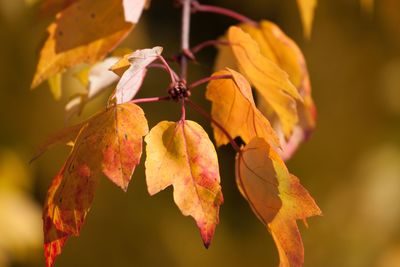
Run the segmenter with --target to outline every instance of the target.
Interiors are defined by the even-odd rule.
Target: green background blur
[[[362,12],[358,0],[321,0],[317,9],[312,39],[308,41],[304,40],[297,7],[294,0],[205,1],[201,2],[229,7],[256,19],[270,19],[282,27],[286,33],[299,43],[307,59],[318,113],[318,126],[311,140],[303,145],[288,165],[314,197],[324,213],[323,217],[309,219],[309,230],[300,224],[305,247],[305,266],[328,267],[400,266],[400,0],[377,0],[374,14]],[[234,151],[226,147],[219,150],[221,176],[225,202],[221,209],[220,220],[212,245],[208,250],[204,249],[193,219],[182,216],[173,202],[170,188],[152,198],[148,195],[145,184],[143,167],[137,168],[127,194],[123,192],[106,179],[102,179],[97,191],[94,204],[79,238],[70,238],[55,266],[174,266],[181,267],[214,266],[277,266],[278,260],[276,249],[268,232],[256,218],[235,187],[234,178]],[[47,188],[68,154],[68,148],[58,147],[50,151],[32,165],[27,164],[35,149],[48,135],[65,126],[63,107],[72,93],[82,90],[70,73],[66,73],[64,97],[56,103],[46,84],[34,91],[29,90],[40,43],[44,40],[46,26],[50,20],[37,17],[38,5],[28,6],[24,0],[0,0],[0,266],[44,266],[42,246],[41,211]],[[133,48],[164,46],[165,55],[172,55],[178,50],[180,14],[166,0],[153,0],[152,8],[145,12],[139,25],[123,46]],[[218,37],[234,22],[230,19],[208,14],[193,14],[192,44]],[[179,118],[179,108],[170,103],[142,105],[152,127],[162,119],[175,120]],[[155,69],[150,74],[139,97],[163,95],[168,82],[168,76]],[[212,48],[199,54],[199,64],[190,65],[190,76],[192,80],[209,75],[216,51]],[[83,117],[73,120],[78,121],[104,107],[107,93],[86,107]],[[205,107],[210,107],[202,98],[204,90],[200,88],[194,92],[194,99]],[[196,114],[189,112],[189,119],[200,121],[210,134],[210,125]]]

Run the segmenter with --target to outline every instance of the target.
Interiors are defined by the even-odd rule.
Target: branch
[[[217,75],[203,78],[190,84],[188,87],[188,89],[191,89],[197,87],[201,85],[209,82],[213,80],[226,79],[233,79],[233,76],[228,74],[229,75]]]
[[[131,103],[137,104],[142,103],[147,103],[158,102],[162,101],[171,100],[170,96],[162,96],[164,97],[160,97],[144,98],[134,99],[128,102]]]
[[[193,12],[206,12],[218,14],[230,17],[235,19],[241,22],[253,25],[253,26],[258,27],[258,23],[250,18],[239,13],[229,9],[216,6],[208,5],[202,5],[197,1],[192,2]]]
[[[181,51],[183,55],[180,60],[181,70],[181,79],[186,81],[187,77],[187,70],[188,60],[186,56],[187,52],[190,48],[190,28],[191,10],[192,0],[183,0],[182,17],[182,22],[181,43]]]

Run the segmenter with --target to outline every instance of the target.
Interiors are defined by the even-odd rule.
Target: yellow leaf
[[[75,144],[64,166],[55,178],[48,192],[44,213],[45,250],[47,266],[51,266],[55,259],[61,252],[62,247],[69,236],[73,235],[77,236],[93,201],[94,191],[99,178],[102,172],[113,182],[126,191],[133,172],[140,159],[142,151],[142,137],[148,133],[147,121],[141,108],[134,104],[129,103],[115,106],[95,116],[84,125],[76,139]]]
[[[215,149],[207,134],[200,125],[192,121],[187,121],[171,122],[163,121],[154,127],[146,137],[145,141],[147,145],[146,152],[147,156],[145,165],[146,167],[146,179],[149,193],[153,195],[171,185],[174,187],[174,200],[184,216],[192,216],[196,221],[202,237],[205,246],[208,247],[214,234],[215,228],[219,221],[219,208],[223,201],[220,183],[220,179],[218,161]]]
[[[297,0],[297,2],[300,12],[300,14],[304,30],[304,34],[306,38],[310,38],[311,36],[313,20],[314,20],[314,15],[315,9],[317,5],[317,0]]]
[[[273,145],[279,147],[279,140],[275,134],[269,122],[256,107],[254,101],[250,85],[246,79],[239,73],[228,68],[227,69],[216,73],[212,76],[227,75],[231,75],[234,79],[220,79],[211,81],[207,87],[206,98],[212,102],[212,109],[211,116],[234,138],[240,136],[246,144],[254,137],[262,137]],[[214,135],[217,146],[228,144],[229,140],[221,130],[213,125]]]
[[[57,73],[48,79],[49,86],[51,93],[52,91],[53,97],[57,100],[59,100],[61,98],[62,92],[62,75],[61,73]]]
[[[282,70],[278,65],[261,54],[259,45],[252,39],[250,35],[246,33],[238,27],[232,26],[228,32],[228,39],[240,70],[255,87],[261,98],[269,104],[277,115],[279,119],[286,137],[290,136],[294,126],[298,121],[296,105],[296,100],[303,100],[294,86],[290,81],[287,73]]]
[[[285,158],[289,158],[301,141],[304,141],[307,137],[315,128],[316,110],[311,94],[311,86],[306,61],[300,49],[295,42],[286,35],[278,26],[271,22],[267,21],[261,21],[259,28],[248,24],[242,24],[241,28],[247,33],[259,44],[261,52],[264,56],[275,62],[281,68],[288,73],[290,80],[297,89],[304,101],[296,101],[299,121],[295,128],[293,133],[287,143],[282,134],[282,141]],[[281,131],[280,127],[276,126],[271,108],[268,103],[262,98],[256,103],[261,112],[269,118],[277,131]]]
[[[242,194],[248,201],[251,207],[260,220],[267,226],[273,237],[279,253],[280,259],[280,267],[301,267],[304,261],[304,250],[299,230],[296,221],[305,219],[312,216],[321,215],[321,211],[307,191],[300,183],[297,177],[290,174],[285,165],[277,153],[266,141],[260,138],[255,138],[238,153],[236,160],[236,180]]]
[[[41,50],[36,72],[32,84],[32,88],[36,87],[43,81],[67,68],[83,63],[91,64],[103,58],[121,42],[133,28],[133,24],[126,22],[124,16],[124,11],[121,0],[79,0],[70,5],[65,9],[58,13],[55,21],[47,29],[49,35]]]

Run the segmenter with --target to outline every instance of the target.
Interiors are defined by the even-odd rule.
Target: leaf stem
[[[209,120],[222,131],[229,140],[232,146],[238,153],[241,151],[239,146],[238,145],[232,137],[227,131],[224,127],[211,117],[211,115],[200,106],[193,102],[189,99],[186,99],[187,103],[202,116]]]
[[[192,83],[188,86],[188,89],[191,89],[197,87],[201,85],[209,82],[213,80],[226,79],[231,79],[233,78],[231,74],[230,76],[229,74],[227,75],[216,75],[203,78]]]
[[[167,62],[164,58],[164,57],[160,55],[159,57],[158,57],[162,64],[168,72],[170,74],[171,80],[172,83],[176,83],[177,80],[179,80],[178,76],[171,68]]]
[[[138,104],[141,103],[147,103],[158,102],[162,101],[171,100],[170,96],[162,96],[164,97],[160,97],[144,98],[134,99],[129,102],[130,103]]]
[[[196,54],[205,48],[206,48],[210,46],[224,45],[229,46],[230,44],[230,42],[229,41],[221,40],[208,40],[201,43],[200,43],[192,48],[191,47],[191,52],[194,54]]]
[[[230,17],[235,19],[241,22],[253,25],[253,26],[258,27],[258,23],[250,18],[232,10],[226,8],[210,5],[205,5],[201,4],[197,1],[193,1],[192,4],[192,8],[193,12],[205,12],[214,13]]]

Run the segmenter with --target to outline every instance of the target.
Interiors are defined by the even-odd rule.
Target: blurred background
[[[307,60],[313,87],[313,94],[318,110],[318,126],[313,136],[288,163],[290,171],[298,176],[322,209],[325,216],[309,220],[309,230],[299,223],[305,247],[305,267],[397,267],[400,263],[400,0],[377,0],[373,14],[363,11],[358,0],[320,1],[316,13],[312,38],[309,42],[303,38],[298,10],[294,0],[251,0],[245,1],[205,0],[201,2],[232,8],[257,20],[268,19],[275,22],[301,46]],[[171,188],[151,198],[148,194],[145,183],[143,165],[136,170],[128,192],[124,193],[106,179],[102,179],[97,191],[94,204],[79,238],[70,238],[55,266],[170,266],[174,267],[221,266],[277,266],[278,256],[271,237],[236,189],[234,179],[234,151],[227,147],[219,150],[221,176],[225,202],[221,209],[220,222],[212,244],[208,251],[204,248],[193,220],[182,216],[173,202]],[[54,100],[46,83],[33,92],[29,90],[39,47],[45,36],[45,29],[51,18],[38,17],[38,5],[24,0],[0,0],[0,267],[17,266],[44,266],[41,211],[48,186],[68,155],[68,148],[60,146],[50,151],[33,164],[27,164],[38,145],[50,134],[64,127],[64,106],[72,94],[83,90],[71,73],[65,75],[63,97],[58,102]],[[160,45],[165,47],[165,55],[172,55],[178,50],[180,13],[171,6],[170,1],[153,0],[151,9],[144,14],[139,25],[122,46],[134,49]],[[208,14],[194,14],[191,45],[220,36],[235,20]],[[156,104],[142,104],[151,127],[162,119],[175,120],[179,118],[179,108],[170,103]],[[168,83],[168,76],[155,69],[150,74],[139,97],[162,95]],[[211,72],[215,50],[211,48],[199,55],[199,64],[190,65],[191,80],[206,76]],[[72,121],[80,121],[103,107],[107,97],[107,92],[85,108],[83,115]],[[197,89],[193,99],[209,109],[209,104],[202,100],[204,89]],[[189,118],[201,122],[211,134],[209,124],[196,114],[189,112]]]

